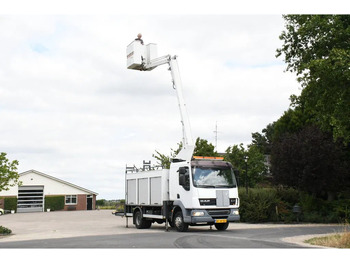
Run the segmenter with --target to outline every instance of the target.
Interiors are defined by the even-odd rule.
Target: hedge
[[[312,195],[289,188],[249,188],[248,195],[244,188],[239,188],[240,206],[240,210],[241,222],[257,223],[266,222],[279,222],[288,223],[300,221],[301,222],[324,223],[343,223],[349,221],[350,217],[350,199],[346,198],[340,198],[337,200],[329,201],[314,197]],[[300,214],[293,213],[293,207],[297,204],[300,206],[301,210]]]
[[[13,210],[17,211],[17,197],[6,197],[4,200],[4,209],[7,210]]]
[[[65,197],[63,196],[45,196],[45,203],[44,210],[47,210],[49,207],[51,211],[63,210],[64,209],[64,205]]]
[[[272,221],[277,221],[276,207],[279,203],[276,190],[270,189],[257,189],[249,189],[248,194],[245,191],[245,189],[239,189],[240,205],[240,209],[241,221],[244,222],[256,223]]]

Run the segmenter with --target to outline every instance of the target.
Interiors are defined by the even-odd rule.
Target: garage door
[[[17,211],[18,213],[31,212],[41,212],[43,211],[43,207],[44,201],[43,196],[44,186],[20,186],[18,190],[18,194]]]

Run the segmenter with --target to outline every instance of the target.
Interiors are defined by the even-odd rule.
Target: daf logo
[[[205,200],[200,200],[200,202],[204,202],[207,203],[211,201],[208,199],[203,199]]]

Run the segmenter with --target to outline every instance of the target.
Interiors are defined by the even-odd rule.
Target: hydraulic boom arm
[[[194,148],[193,139],[192,139],[190,123],[183,95],[182,87],[182,83],[181,79],[177,59],[177,55],[172,57],[168,55],[151,59],[152,55],[152,51],[155,47],[155,44],[150,44],[144,47],[140,40],[137,39],[129,45],[127,50],[128,64],[128,69],[134,69],[142,71],[149,71],[161,65],[168,64],[171,74],[173,82],[173,88],[177,91],[178,105],[179,106],[181,119],[183,136],[182,140],[183,146],[182,150],[179,153],[176,158],[184,160],[190,160],[192,156]],[[140,58],[136,57],[137,58],[132,57],[138,54],[142,55]]]

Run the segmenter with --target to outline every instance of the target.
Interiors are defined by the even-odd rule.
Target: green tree
[[[265,164],[265,158],[264,154],[262,154],[257,146],[251,144],[251,145],[248,146],[248,159],[247,163],[248,167],[248,175],[250,183],[248,183],[252,186],[256,186],[255,185],[263,180],[264,176],[267,172],[267,167]]]
[[[293,187],[311,193],[316,196],[324,196],[326,192],[328,199],[334,198],[336,192],[339,192],[344,189],[349,185],[349,166],[347,158],[347,152],[343,143],[333,141],[332,136],[320,130],[317,126],[307,125],[300,132],[294,133],[286,133],[281,139],[274,141],[272,151],[271,159],[273,179],[277,184],[281,184]]]
[[[236,145],[230,146],[226,149],[225,160],[231,163],[235,169],[239,171],[241,183],[242,183],[242,177],[246,176],[245,175],[245,158],[247,155],[246,149],[244,148],[242,142],[240,145]]]
[[[171,149],[170,155],[163,154],[156,150],[155,149],[155,154],[154,154],[151,156],[158,160],[158,165],[159,165],[164,168],[169,169],[170,167],[172,157],[173,159],[179,153],[182,148],[182,142],[180,142],[177,144],[178,148],[174,150],[175,149]]]
[[[345,142],[350,142],[350,123],[349,119],[350,111],[350,41],[350,15],[284,15],[286,30],[280,35],[280,39],[284,42],[281,49],[277,49],[277,56],[284,55],[284,59],[287,64],[287,71],[296,72],[299,81],[303,88],[301,95],[302,104],[306,109],[314,114],[313,121],[323,129],[332,133],[334,139],[343,138]]]
[[[252,144],[256,145],[259,149],[264,155],[270,155],[272,146],[274,141],[279,139],[287,133],[290,134],[294,133],[299,132],[307,125],[313,123],[312,119],[316,117],[312,110],[306,109],[304,100],[299,96],[292,95],[290,98],[291,103],[289,109],[283,113],[283,115],[276,121],[272,123],[267,125],[262,131],[262,133],[257,132],[252,134]]]
[[[215,150],[215,147],[205,139],[197,138],[196,140],[195,147],[193,155],[198,156],[218,156],[218,154]],[[158,160],[158,164],[164,168],[170,168],[171,160],[173,158],[179,153],[182,148],[182,143],[181,141],[178,145],[177,149],[171,149],[170,155],[164,154],[156,150],[155,154],[151,155]]]
[[[99,206],[104,206],[106,201],[105,199],[98,199],[100,200],[96,200],[96,205]]]
[[[18,161],[17,160],[13,160],[12,162],[7,159],[7,154],[3,152],[1,153],[0,154],[0,191],[5,190],[5,191],[9,190],[9,188],[18,184],[20,185],[21,183],[19,180],[19,175],[17,172]]]
[[[215,150],[215,146],[210,143],[206,140],[198,137],[196,140],[194,152],[193,154],[196,156],[202,156],[213,157],[218,156],[218,154]]]
[[[263,153],[260,151],[259,147],[253,144],[248,146],[248,149],[245,149],[242,144],[236,145],[228,147],[226,151],[225,160],[232,163],[234,169],[238,170],[240,175],[240,185],[244,185],[246,178],[248,187],[254,187],[258,182],[262,181],[263,177],[267,170],[267,168],[264,162],[265,158]],[[247,158],[247,162],[245,161]]]
[[[276,140],[283,136],[284,134],[288,133],[290,134],[298,132],[303,129],[303,128],[308,120],[307,115],[303,113],[303,111],[299,109],[291,109],[291,108],[284,112],[284,113],[274,124],[274,129],[273,140]]]
[[[265,155],[269,155],[271,152],[271,145],[273,140],[274,132],[274,123],[270,124],[268,124],[267,127],[262,130],[262,133],[257,132],[253,133],[252,134],[252,144],[256,146],[260,151],[261,153]]]

